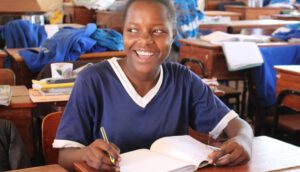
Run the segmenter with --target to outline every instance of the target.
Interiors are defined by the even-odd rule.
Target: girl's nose
[[[152,44],[154,42],[153,38],[151,34],[147,32],[143,32],[145,33],[142,33],[140,37],[140,41],[144,43],[145,44]]]

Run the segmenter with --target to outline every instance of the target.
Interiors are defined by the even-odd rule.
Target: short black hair
[[[173,28],[176,29],[176,14],[175,7],[172,1],[173,0],[127,0],[127,1],[124,7],[123,12],[123,25],[124,23],[126,18],[127,12],[132,3],[136,2],[137,1],[143,1],[156,2],[160,3],[166,7],[168,11],[168,19],[172,24]]]

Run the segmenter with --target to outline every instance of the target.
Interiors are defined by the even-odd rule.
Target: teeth
[[[136,51],[138,55],[143,56],[152,56],[154,53],[146,51]]]

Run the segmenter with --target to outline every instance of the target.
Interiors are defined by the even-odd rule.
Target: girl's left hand
[[[251,154],[251,142],[249,142],[245,141],[245,139],[237,137],[233,137],[225,142],[220,148],[222,150],[216,150],[211,153],[208,157],[211,161],[211,163],[217,166],[221,166],[226,165],[233,166],[241,164],[246,162],[250,160]]]

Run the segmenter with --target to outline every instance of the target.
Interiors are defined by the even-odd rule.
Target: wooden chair
[[[10,69],[4,68],[0,68],[0,85],[14,85],[16,84],[16,80],[15,73]]]
[[[58,160],[58,149],[53,148],[52,145],[53,142],[55,137],[57,128],[61,118],[63,112],[54,112],[47,115],[43,118],[42,125],[42,146],[43,154],[45,161],[46,164],[57,164]]]
[[[219,84],[218,89],[223,91],[225,93],[219,96],[218,97],[228,105],[230,105],[229,103],[229,99],[232,98],[236,99],[235,100],[234,103],[236,112],[239,113],[240,109],[240,98],[241,92],[234,88],[224,85],[220,85]],[[207,77],[208,76],[204,65],[200,60],[193,58],[183,58],[180,63],[183,65],[187,66],[187,67],[199,76],[203,78]]]
[[[271,135],[274,137],[282,137],[282,134],[283,135],[290,138],[286,138],[291,142],[300,145],[300,104],[299,102],[293,105],[286,103],[290,96],[296,96],[300,98],[300,91],[292,90],[284,90],[279,93],[279,94],[276,101],[276,111],[274,115],[266,118],[266,123],[272,126],[272,130]]]

